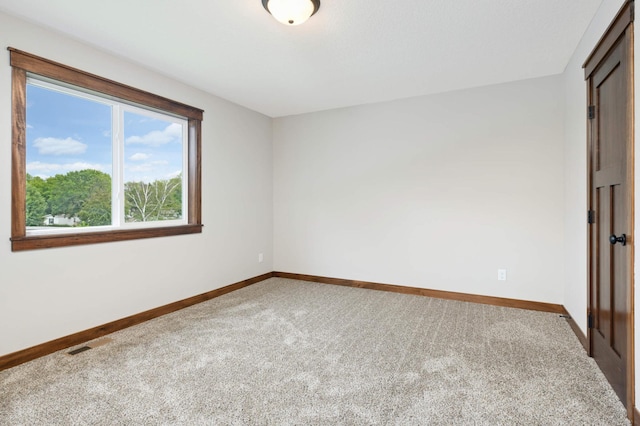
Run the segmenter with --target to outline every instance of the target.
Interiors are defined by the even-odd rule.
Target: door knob
[[[626,234],[622,234],[618,237],[617,238],[615,234],[612,234],[609,238],[609,242],[613,245],[614,245],[618,242],[625,246],[627,241]]]

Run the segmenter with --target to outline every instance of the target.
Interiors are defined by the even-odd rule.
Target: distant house
[[[80,219],[78,217],[74,217],[70,218],[65,215],[55,215],[57,216],[49,215],[44,216],[44,226],[75,226],[80,223]]]

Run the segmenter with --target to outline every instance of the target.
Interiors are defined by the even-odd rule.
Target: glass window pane
[[[184,123],[166,120],[153,116],[124,111],[124,169],[125,223],[173,220],[182,220],[183,156],[183,147]]]
[[[111,119],[111,106],[83,97],[29,83],[27,87],[26,132],[26,165],[27,173],[26,196],[26,219],[27,231],[45,227],[74,227],[111,225],[111,180],[112,166]]]

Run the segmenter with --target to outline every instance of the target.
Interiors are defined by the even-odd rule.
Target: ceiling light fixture
[[[303,23],[318,11],[320,4],[320,0],[262,0],[263,7],[277,20],[282,23],[288,25],[298,25]]]

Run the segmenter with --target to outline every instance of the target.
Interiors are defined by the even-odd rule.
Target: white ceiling
[[[441,92],[561,73],[602,0],[322,0],[320,11],[302,26],[288,27],[277,22],[263,8],[260,0],[0,0],[0,10],[57,30],[221,97],[273,117],[282,116]]]

